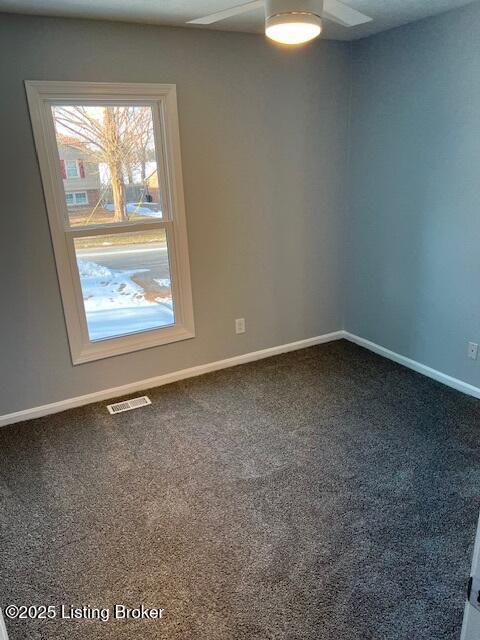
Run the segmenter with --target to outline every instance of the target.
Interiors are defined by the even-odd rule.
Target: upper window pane
[[[71,226],[143,221],[162,218],[162,196],[160,192],[154,139],[152,110],[150,106],[121,106],[55,105],[52,110],[69,222]],[[85,195],[73,202],[68,192],[81,190]]]

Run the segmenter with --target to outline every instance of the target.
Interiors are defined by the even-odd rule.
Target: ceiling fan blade
[[[200,24],[207,25],[244,13],[254,10],[258,8],[263,8],[264,4],[264,0],[255,0],[244,4],[240,5],[199,18],[188,21],[187,24]]]
[[[363,24],[372,20],[370,17],[346,5],[338,0],[324,0],[322,16],[324,18],[340,24],[347,27],[352,27],[358,25]]]

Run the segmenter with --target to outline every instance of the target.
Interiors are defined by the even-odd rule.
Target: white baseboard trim
[[[69,409],[129,394],[141,390],[152,388],[218,370],[266,358],[291,351],[298,350],[319,344],[338,340],[345,337],[343,330],[330,333],[282,345],[256,351],[170,373],[99,391],[3,415],[0,415],[0,427],[15,423],[56,413]]]
[[[7,414],[0,415],[0,427],[15,423],[56,413],[69,409],[126,395],[138,391],[156,387],[210,372],[270,357],[275,355],[341,339],[346,339],[354,343],[393,361],[473,397],[480,398],[480,388],[450,376],[390,350],[373,342],[343,330],[334,332],[290,343],[235,356],[226,359],[208,363],[111,388]],[[0,640],[3,640],[1,634],[1,620],[0,623]]]
[[[461,380],[450,376],[407,357],[399,354],[375,343],[343,330],[343,337],[348,340],[371,351],[424,375],[455,389],[469,395],[480,398],[480,388],[472,385]]]

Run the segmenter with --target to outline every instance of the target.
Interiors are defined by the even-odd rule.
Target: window
[[[41,171],[72,357],[75,364],[193,337],[194,327],[185,219],[175,85],[39,82],[26,82],[30,111]],[[64,191],[65,178],[84,177],[85,191]],[[82,160],[61,160],[60,156],[66,148]]]
[[[88,200],[86,192],[76,192],[72,195],[74,195],[74,200],[76,205],[83,205],[87,204]]]
[[[79,206],[88,204],[88,198],[87,194],[84,190],[83,192],[65,192],[65,198],[67,206]]]
[[[67,160],[65,163],[66,174],[66,178],[78,178],[79,176],[79,170],[78,165],[76,160]]]

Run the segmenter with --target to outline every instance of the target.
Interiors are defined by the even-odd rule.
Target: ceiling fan
[[[371,21],[371,18],[337,0],[254,0],[244,4],[210,14],[206,16],[191,20],[187,24],[207,25],[260,8],[265,7],[265,31],[267,36],[276,41],[286,44],[298,44],[306,42],[319,36],[322,29],[322,19],[333,21],[346,27],[351,27]]]

